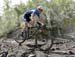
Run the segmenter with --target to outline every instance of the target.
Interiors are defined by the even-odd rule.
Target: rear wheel
[[[24,33],[24,37],[21,36],[21,28],[17,30],[16,31],[15,36],[16,34],[15,41],[20,44],[24,42],[26,39],[27,38],[26,33]]]

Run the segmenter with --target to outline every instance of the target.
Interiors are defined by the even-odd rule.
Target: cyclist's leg
[[[31,21],[27,23],[28,25],[28,27],[33,27],[33,25]]]
[[[33,23],[32,22],[30,18],[29,17],[29,21],[27,23],[28,27],[30,28],[29,31],[32,32]]]
[[[24,37],[23,34],[25,33],[27,24],[26,18],[23,18],[22,20],[21,27],[22,25],[22,29],[21,36]]]

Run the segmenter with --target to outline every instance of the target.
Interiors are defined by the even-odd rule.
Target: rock
[[[56,50],[60,50],[60,48],[56,48]]]
[[[72,48],[75,48],[75,46],[72,46]]]
[[[51,51],[55,51],[55,48],[52,48]]]
[[[75,53],[71,51],[67,52],[70,54],[74,54]]]
[[[13,53],[9,53],[7,57],[16,57],[16,54]]]
[[[35,54],[31,54],[27,57],[36,57],[36,55]]]
[[[45,57],[48,56],[44,53],[40,51],[35,51],[36,57]]]

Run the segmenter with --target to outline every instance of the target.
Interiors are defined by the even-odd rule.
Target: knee
[[[21,26],[24,30],[26,26],[26,23],[24,21],[21,25]]]

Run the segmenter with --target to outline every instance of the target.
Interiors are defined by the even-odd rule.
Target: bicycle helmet
[[[37,9],[43,10],[42,6],[38,6]]]

